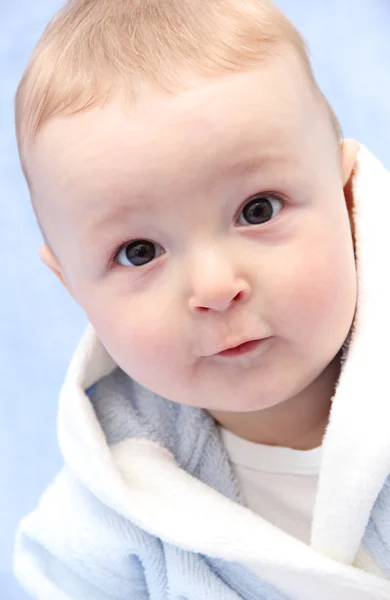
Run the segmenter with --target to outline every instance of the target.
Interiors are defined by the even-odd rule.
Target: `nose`
[[[215,251],[209,251],[207,252],[203,250],[200,256],[199,253],[196,260],[191,262],[190,269],[191,293],[189,299],[189,309],[193,312],[201,312],[212,310],[221,312],[227,310],[233,302],[244,302],[250,297],[250,286],[247,280],[239,273],[234,265],[234,261],[230,261]]]

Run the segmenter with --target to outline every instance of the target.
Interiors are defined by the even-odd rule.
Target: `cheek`
[[[110,302],[111,310],[107,311],[101,303],[98,310],[90,311],[88,315],[89,319],[107,350],[121,368],[144,385],[148,385],[151,374],[150,365],[153,365],[152,373],[154,377],[159,377],[159,372],[163,375],[174,368],[180,357],[179,349],[183,347],[183,332],[177,319],[172,319],[173,312],[154,299],[150,306],[145,300],[135,301],[127,298],[125,303]]]
[[[277,299],[274,305],[275,310],[276,328],[281,327],[281,335],[287,331],[295,339],[300,339],[302,343],[314,345],[315,340],[332,338],[343,343],[351,325],[355,309],[356,299],[356,271],[352,245],[342,237],[340,242],[328,237],[318,238],[307,241],[297,252],[290,254],[287,268],[284,277],[280,277],[277,292]]]

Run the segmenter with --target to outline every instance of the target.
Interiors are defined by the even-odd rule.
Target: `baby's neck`
[[[320,446],[328,423],[332,399],[340,373],[340,352],[335,358],[314,382],[296,396],[273,407],[255,412],[240,413],[209,410],[209,413],[224,427],[239,437],[255,443],[273,446],[279,446],[302,450],[309,450]]]

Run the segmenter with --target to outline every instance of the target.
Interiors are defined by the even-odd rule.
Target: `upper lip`
[[[264,339],[266,339],[266,337],[262,337],[264,338],[257,338],[245,339],[237,343],[231,344],[220,349],[214,353],[212,354],[218,354],[227,350],[229,350],[237,347],[249,342],[256,341],[260,341]]]

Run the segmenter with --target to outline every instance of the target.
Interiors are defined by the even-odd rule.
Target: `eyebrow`
[[[102,230],[112,227],[130,214],[135,213],[144,213],[152,211],[152,207],[146,203],[137,206],[133,204],[122,202],[118,204],[112,205],[108,202],[108,208],[104,207],[97,215],[96,218],[93,218],[87,228],[86,234],[89,238]]]
[[[87,230],[95,232],[100,230],[104,226],[106,226],[111,223],[115,223],[126,215],[130,212],[134,212],[136,209],[135,207],[128,204],[121,204],[112,206],[108,210],[104,210],[92,223]]]

